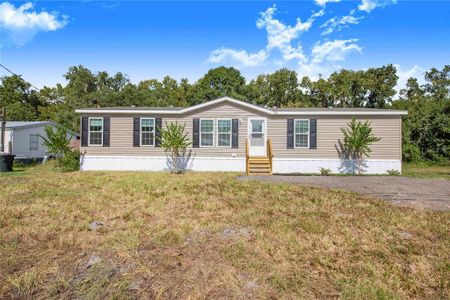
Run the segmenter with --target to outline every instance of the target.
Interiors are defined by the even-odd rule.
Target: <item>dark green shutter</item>
[[[103,120],[103,147],[109,147],[110,145],[110,117],[104,117]]]
[[[134,118],[133,127],[133,146],[135,147],[139,147],[140,145],[140,118]]]
[[[232,148],[239,148],[238,144],[238,140],[239,124],[239,120],[237,119],[232,119]]]
[[[317,147],[317,120],[315,119],[310,119],[310,139],[309,143],[310,149],[316,149]]]
[[[192,143],[193,148],[199,148],[199,120],[198,118],[194,118],[193,121],[193,145]]]
[[[83,147],[87,147],[88,145],[89,135],[88,137],[89,118],[87,117],[82,117],[81,120],[82,133],[81,136],[81,146]]]
[[[155,118],[156,127],[155,128],[155,147],[161,147],[161,134],[162,122],[162,118]]]
[[[287,149],[293,149],[294,147],[294,119],[288,119],[287,122]]]

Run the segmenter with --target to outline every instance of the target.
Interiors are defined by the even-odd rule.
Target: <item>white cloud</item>
[[[28,2],[16,8],[14,5],[8,2],[4,2],[0,4],[0,25],[4,34],[2,42],[2,46],[6,45],[9,46],[22,46],[33,39],[39,32],[46,32],[58,30],[67,24],[67,17],[59,18],[58,13],[54,12],[49,13],[44,11],[40,12],[32,11],[33,7],[32,3]]]
[[[236,50],[228,48],[220,48],[211,52],[207,62],[218,63],[229,60],[238,62],[244,66],[252,67],[261,65],[265,62],[267,58],[267,52],[263,49],[255,53],[249,53],[244,50]]]
[[[325,28],[325,29],[322,33],[322,35],[326,35],[331,33],[335,31],[340,31],[345,28],[346,28],[351,24],[357,24],[364,18],[362,17],[356,17],[352,15],[348,15],[346,16],[338,17],[334,17],[328,20],[323,24],[319,27],[321,28]]]
[[[357,7],[360,11],[364,11],[368,13],[370,12],[377,7],[384,7],[389,5],[394,4],[398,1],[396,0],[362,0],[361,4]]]
[[[324,6],[328,3],[331,2],[339,2],[342,0],[315,0],[315,2],[317,5]]]
[[[315,45],[312,49],[312,63],[319,64],[325,61],[333,62],[340,61],[344,61],[347,55],[353,52],[362,53],[362,48],[355,43],[359,40],[355,39],[350,39],[348,40],[335,40],[326,42],[321,44],[319,43]]]
[[[267,50],[278,49],[281,53],[284,59],[288,60],[295,59],[306,60],[301,46],[294,47],[290,44],[293,40],[298,38],[301,33],[310,29],[314,20],[314,17],[309,18],[306,22],[302,22],[300,18],[297,18],[295,26],[292,26],[283,24],[280,20],[273,18],[273,17],[276,12],[276,6],[272,6],[260,14],[260,17],[257,21],[256,25],[258,29],[266,28],[268,43],[266,47]]]
[[[421,67],[416,65],[410,69],[408,70],[403,70],[400,65],[396,64],[398,65],[393,65],[396,67],[397,71],[397,75],[399,78],[397,82],[397,86],[396,87],[397,93],[399,93],[401,89],[405,88],[407,82],[409,78],[413,77],[418,79],[419,84],[423,84],[425,83],[424,72],[426,71],[425,69]]]
[[[288,25],[273,17],[278,10],[275,5],[261,13],[256,23],[257,29],[265,29],[267,33],[267,44],[265,48],[253,53],[249,53],[245,50],[238,50],[224,47],[215,50],[211,52],[207,61],[213,63],[217,63],[229,61],[235,62],[244,66],[258,66],[263,64],[267,59],[273,50],[277,50],[281,53],[283,60],[287,61],[294,60],[307,61],[300,43],[293,47],[292,42],[298,39],[302,33],[310,29],[315,19],[323,15],[324,11],[315,12],[304,22],[298,17],[294,26]]]

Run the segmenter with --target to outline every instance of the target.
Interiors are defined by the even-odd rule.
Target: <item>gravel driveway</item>
[[[450,210],[450,180],[442,179],[423,179],[403,177],[375,176],[287,176],[276,175],[272,176],[247,176],[239,177],[239,180],[255,180],[280,183],[284,182],[312,186],[316,186],[330,188],[337,188],[370,195],[387,200],[396,205],[418,208],[424,208],[436,210]]]

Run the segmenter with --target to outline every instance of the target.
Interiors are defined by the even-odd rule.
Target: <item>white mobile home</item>
[[[16,156],[15,159],[20,160],[36,159],[39,160],[45,157],[47,149],[43,144],[42,136],[46,137],[45,126],[56,126],[55,123],[48,121],[6,121],[5,142],[5,153],[10,153]],[[78,134],[68,131],[67,136],[73,139],[78,139]]]

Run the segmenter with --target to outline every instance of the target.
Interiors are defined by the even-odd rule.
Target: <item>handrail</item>
[[[248,177],[249,173],[249,141],[247,137],[245,145],[246,149],[246,174]]]
[[[267,139],[267,157],[269,158],[270,166],[271,174],[272,172],[272,164],[273,152],[271,139],[269,139],[271,138]]]

